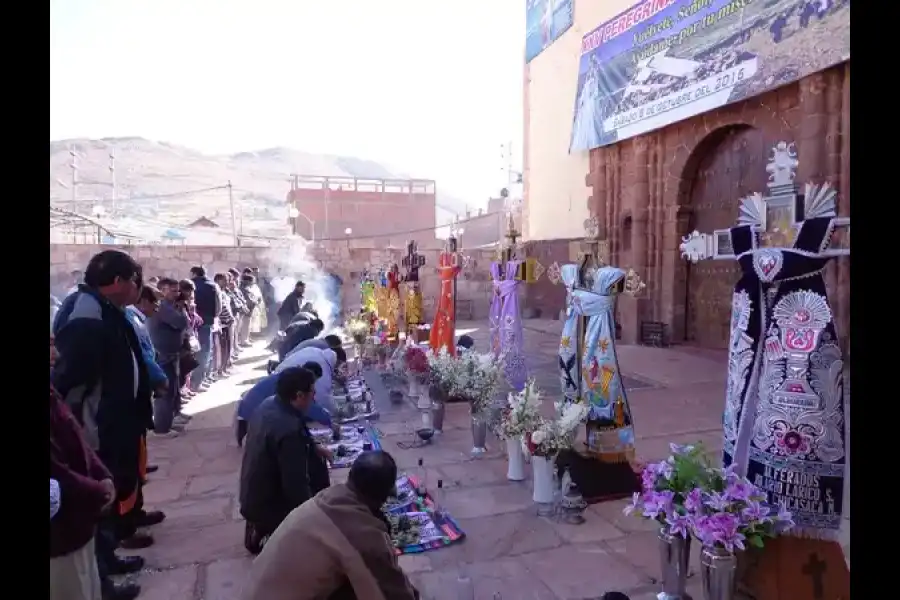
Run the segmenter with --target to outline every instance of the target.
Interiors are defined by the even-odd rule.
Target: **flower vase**
[[[551,504],[554,500],[555,496],[554,475],[553,471],[554,467],[553,461],[550,457],[534,455],[531,460],[533,475],[533,502],[541,504]]]
[[[433,427],[436,433],[442,433],[442,429],[445,413],[445,403],[440,400],[436,401],[433,401],[432,405],[433,417]]]
[[[420,383],[415,374],[409,373],[408,376],[408,395],[413,402],[418,406],[420,401],[421,394],[420,393]]]
[[[657,600],[693,600],[686,592],[686,588],[690,557],[691,538],[672,534],[667,527],[661,527],[658,535],[660,556],[662,592],[657,595]]]
[[[508,464],[507,479],[511,481],[523,481],[525,478],[525,469],[524,454],[522,448],[522,441],[520,436],[506,439],[506,444],[508,460]]]
[[[486,451],[487,423],[479,414],[472,414],[472,424],[473,446],[471,453],[474,455],[484,454]]]
[[[704,546],[701,552],[701,575],[703,595],[704,600],[735,600],[736,583],[737,560],[734,553],[718,547]]]

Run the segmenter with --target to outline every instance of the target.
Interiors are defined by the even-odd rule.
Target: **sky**
[[[50,139],[138,136],[182,145],[208,153],[232,153],[281,146],[312,152],[348,155],[383,162],[412,176],[435,179],[439,188],[480,205],[507,183],[502,146],[512,141],[514,168],[519,168],[521,152],[525,4],[524,0],[141,0],[50,0]]]

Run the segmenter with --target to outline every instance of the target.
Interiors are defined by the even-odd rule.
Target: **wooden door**
[[[713,139],[700,157],[690,193],[690,208],[689,231],[695,230],[706,233],[735,226],[740,198],[754,192],[765,193],[768,178],[765,166],[769,151],[761,131],[748,126],[718,133],[721,139]],[[727,348],[730,334],[731,303],[733,288],[741,273],[736,261],[706,260],[688,265],[687,284],[686,336],[688,342],[707,348]]]

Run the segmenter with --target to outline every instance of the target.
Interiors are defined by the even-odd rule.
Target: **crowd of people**
[[[347,484],[329,485],[330,450],[314,440],[307,426],[313,421],[331,427],[337,439],[341,428],[331,419],[333,385],[342,383],[346,356],[339,336],[323,334],[323,324],[304,301],[302,281],[278,308],[255,268],[216,273],[211,280],[203,267],[192,267],[190,279],[151,277],[145,281],[142,267],[124,251],[106,250],[94,256],[83,273],[74,272],[59,301],[51,295],[50,360],[50,493],[51,515],[50,586],[51,600],[124,600],[138,597],[141,588],[135,583],[115,583],[112,576],[138,572],[144,565],[143,557],[117,555],[117,549],[144,549],[155,542],[144,530],[165,520],[164,513],[144,508],[142,489],[157,467],[148,463],[146,436],[169,438],[183,433],[191,418],[182,409],[192,396],[205,392],[214,380],[228,375],[235,359],[255,335],[266,336],[268,323],[278,323],[286,329],[279,338],[279,358],[272,373],[252,387],[237,405],[238,440],[244,451],[240,477],[240,510],[246,521],[245,546],[257,556],[245,596],[249,598],[419,598],[396,561],[381,506],[393,489],[397,470],[392,458],[384,452],[363,452],[352,467]],[[306,565],[305,590],[297,596],[298,568],[287,552],[314,541],[326,550]]]
[[[191,417],[182,410],[193,396],[206,392],[213,381],[228,376],[235,359],[251,342],[252,335],[264,336],[274,301],[257,282],[258,268],[232,269],[209,277],[203,267],[193,267],[188,280],[154,276],[145,281],[142,268],[126,253],[110,249],[93,256],[84,272],[75,271],[58,299],[51,294],[50,328],[51,472],[51,532],[51,597],[56,598],[101,598],[105,600],[135,598],[141,590],[135,584],[114,584],[109,576],[140,571],[145,561],[139,556],[119,556],[116,549],[143,549],[153,544],[153,537],[143,530],[165,520],[163,512],[144,509],[142,487],[156,467],[147,463],[146,436],[170,438],[183,433]]]

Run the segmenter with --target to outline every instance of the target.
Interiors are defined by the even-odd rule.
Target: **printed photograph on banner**
[[[526,63],[529,62],[557,39],[573,25],[573,0],[526,0]]]
[[[612,144],[774,89],[850,59],[850,0],[644,0],[583,36],[570,146],[571,153]]]

